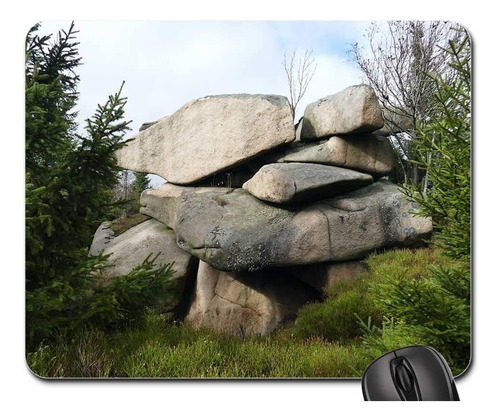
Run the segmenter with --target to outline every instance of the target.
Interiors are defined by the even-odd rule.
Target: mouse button
[[[397,382],[399,386],[404,392],[408,393],[413,390],[414,383],[413,376],[409,370],[405,365],[401,363],[396,366],[395,370],[395,374]]]
[[[364,373],[362,380],[362,387],[365,400],[370,401],[400,401],[401,399],[394,384],[391,374],[391,361],[396,357],[393,351],[377,359],[368,366]]]
[[[395,386],[402,400],[407,401],[418,401],[422,399],[420,393],[418,385],[415,378],[415,374],[411,366],[404,357],[397,357],[391,361],[391,371],[394,383]]]
[[[445,367],[436,354],[429,348],[422,346],[414,346],[398,350],[397,355],[406,359],[410,365],[414,373],[415,381],[420,391],[422,400],[429,400],[440,401],[453,399],[452,390],[452,382]]]

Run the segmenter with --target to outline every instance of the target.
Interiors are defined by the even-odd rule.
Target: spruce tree
[[[452,258],[454,266],[450,267],[445,264],[434,267],[431,276],[424,282],[416,282],[403,285],[399,288],[400,296],[406,296],[400,303],[401,308],[405,305],[404,300],[413,299],[418,310],[401,318],[423,329],[423,336],[439,349],[443,349],[443,353],[455,365],[465,369],[470,359],[470,319],[471,183],[471,52],[470,39],[464,30],[460,42],[450,41],[445,51],[450,57],[450,69],[456,77],[444,79],[440,74],[427,74],[434,85],[436,105],[435,111],[428,119],[420,124],[414,141],[417,153],[413,162],[427,172],[426,185],[407,184],[404,189],[411,198],[420,205],[420,213],[433,219],[433,244],[443,250],[444,254]],[[393,294],[391,298],[395,303],[398,299]]]
[[[139,195],[145,190],[149,188],[151,188],[150,185],[150,181],[147,173],[138,172],[134,172],[135,178],[134,182],[134,186],[136,191]]]
[[[427,173],[426,185],[408,184],[404,190],[414,200],[420,204],[421,213],[433,219],[435,243],[444,249],[445,253],[454,258],[470,259],[471,170],[471,55],[470,40],[465,31],[459,30],[465,34],[459,42],[450,41],[445,51],[450,56],[450,69],[456,77],[444,79],[440,74],[431,74],[427,76],[434,86],[436,107],[434,113],[425,121],[421,122],[415,139],[416,157],[412,162]]]
[[[154,270],[154,258],[150,258],[114,285],[104,286],[99,277],[107,258],[102,256],[91,258],[87,255],[93,234],[99,223],[108,218],[113,207],[112,192],[120,169],[117,165],[115,151],[123,146],[129,122],[123,119],[126,98],[122,96],[123,83],[117,93],[109,96],[104,105],[98,105],[95,114],[86,120],[85,134],[76,134],[75,108],[78,98],[77,84],[79,80],[76,70],[81,63],[75,39],[77,32],[72,23],[68,31],[61,30],[54,40],[49,36],[37,36],[38,24],[29,31],[26,42],[26,260],[26,313],[27,345],[32,346],[62,329],[70,330],[94,322],[102,326],[107,320],[115,325],[118,320],[125,321],[129,315],[135,320],[145,300],[137,296],[162,296],[161,290],[168,294],[168,282],[171,277],[170,265]]]
[[[121,96],[122,88],[114,95],[110,95],[105,105],[99,105],[94,115],[86,120],[85,135],[76,135],[75,106],[78,98],[76,69],[81,60],[76,49],[78,43],[74,41],[76,32],[73,23],[67,31],[60,31],[54,43],[50,44],[50,36],[40,37],[34,34],[38,25],[29,32],[27,42],[26,91],[26,126],[27,232],[27,275],[28,287],[46,282],[51,276],[72,268],[84,248],[88,247],[95,229],[110,207],[109,199],[111,189],[115,183],[118,170],[114,153],[121,145],[129,123],[123,120],[126,98]]]

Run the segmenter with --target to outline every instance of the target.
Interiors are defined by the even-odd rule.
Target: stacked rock
[[[175,261],[179,286],[179,305],[185,307],[184,320],[191,325],[236,335],[264,335],[293,319],[302,305],[316,299],[337,281],[354,277],[365,268],[361,260],[373,251],[387,248],[418,246],[431,234],[432,226],[430,219],[414,215],[415,205],[409,202],[394,184],[382,178],[393,170],[394,155],[388,138],[373,133],[384,126],[384,117],[374,91],[366,85],[358,85],[308,105],[296,132],[288,99],[274,95],[232,95],[210,96],[189,102],[175,113],[147,126],[117,152],[118,164],[127,169],[161,175],[168,182],[141,195],[141,213],[154,218],[109,241],[106,251],[125,250],[127,241],[132,244],[128,264],[142,256],[137,250],[163,250],[163,261]],[[199,260],[196,276],[190,267]]]

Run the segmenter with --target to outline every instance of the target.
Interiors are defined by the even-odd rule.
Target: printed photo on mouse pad
[[[470,365],[471,345],[471,37],[461,24],[449,21],[41,21],[27,33],[25,48],[26,361],[33,374],[42,378],[286,378],[360,378],[371,362],[398,347],[431,346],[445,358],[454,376],[462,374]]]

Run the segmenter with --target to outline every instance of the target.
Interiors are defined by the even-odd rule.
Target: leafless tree
[[[399,157],[405,181],[420,182],[425,175],[419,174],[417,166],[411,162],[414,153],[412,142],[418,124],[425,121],[435,108],[434,93],[434,85],[428,76],[438,74],[446,78],[454,76],[449,66],[449,56],[444,50],[450,40],[458,41],[464,32],[455,31],[453,23],[441,21],[389,21],[385,23],[372,23],[366,32],[367,46],[363,47],[356,43],[352,45],[351,55],[364,74],[365,81],[374,88],[383,108],[387,124],[397,133],[392,135],[391,139]]]
[[[132,212],[132,203],[134,199],[134,178],[132,172],[133,171],[125,170],[119,173],[118,181],[113,190],[113,193],[115,202],[123,204],[123,213],[129,216]]]
[[[303,56],[298,57],[295,50],[288,58],[285,52],[282,63],[284,69],[286,73],[289,91],[289,100],[293,118],[295,121],[295,116],[298,103],[300,102],[307,90],[310,82],[314,75],[317,68],[317,65],[313,56],[313,49],[309,49],[304,52]]]

